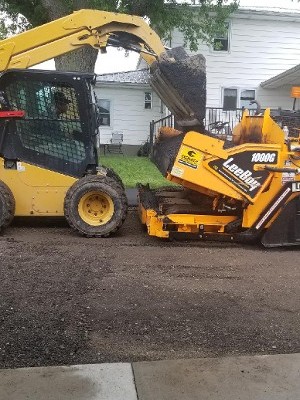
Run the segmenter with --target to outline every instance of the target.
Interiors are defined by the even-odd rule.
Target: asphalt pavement
[[[168,242],[147,236],[139,222],[135,210],[131,210],[125,223],[115,237],[103,239],[85,239],[73,233],[65,222],[15,221],[0,237],[1,272],[0,303],[0,400],[99,400],[163,400],[210,399],[299,400],[300,330],[300,306],[298,249],[265,249],[260,246],[199,242]]]
[[[128,205],[131,206],[137,206],[137,197],[138,193],[137,189],[132,188],[130,189],[126,189],[126,193],[128,201]]]

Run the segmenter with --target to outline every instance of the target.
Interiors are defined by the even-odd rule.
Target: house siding
[[[99,144],[105,144],[109,143],[113,131],[123,132],[123,143],[126,145],[140,145],[146,141],[149,135],[149,126],[151,121],[160,119],[163,116],[161,112],[161,102],[158,96],[154,93],[150,87],[136,87],[132,86],[124,87],[116,87],[115,85],[107,86],[108,85],[101,86],[101,83],[98,83],[95,89],[96,94],[98,99],[106,99],[111,101],[111,127],[100,126],[99,131]],[[144,92],[152,92],[152,109],[144,109]]]
[[[261,102],[263,107],[291,107],[292,101],[289,97],[290,86],[274,90],[259,88],[260,83],[298,64],[300,59],[300,18],[282,20],[275,16],[271,19],[255,15],[237,14],[230,19],[230,52],[214,52],[208,46],[201,44],[198,51],[206,57],[207,67],[207,107],[222,107],[222,88],[257,89],[256,98]],[[172,47],[183,45],[183,35],[179,32],[174,30],[172,38]]]

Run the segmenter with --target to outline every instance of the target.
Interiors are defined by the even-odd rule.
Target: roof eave
[[[142,88],[150,88],[150,83],[136,83],[128,82],[110,81],[96,81],[96,87],[102,86],[103,87],[107,87],[116,86],[120,88],[122,87],[125,88],[129,87]]]
[[[300,64],[279,74],[261,83],[260,86],[265,89],[274,89],[282,86],[288,84],[295,84],[291,82],[292,83],[287,82],[287,78],[292,78],[293,75],[298,74],[299,74],[299,80],[300,78]]]
[[[245,18],[249,18],[249,14],[252,18],[267,19],[272,19],[276,18],[276,20],[284,20],[288,21],[299,20],[300,18],[300,11],[295,10],[293,11],[284,11],[286,10],[279,11],[260,9],[249,8],[245,8],[243,9],[239,9],[232,14],[233,17]]]

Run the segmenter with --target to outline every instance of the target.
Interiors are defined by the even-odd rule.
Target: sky
[[[115,72],[128,71],[136,69],[137,64],[140,56],[136,53],[130,52],[130,56],[126,56],[125,51],[116,49],[108,46],[106,54],[99,54],[97,60],[95,67],[95,74],[101,74]],[[49,69],[55,69],[54,63],[53,59],[45,62],[34,67],[34,68]]]
[[[130,52],[130,56],[126,56],[125,50],[119,50],[108,46],[106,54],[99,54],[95,68],[95,73],[100,74],[114,72],[129,71],[135,69],[138,62],[139,54]],[[286,11],[291,11],[300,12],[300,2],[296,0],[240,0],[240,6],[250,8],[254,7],[263,9],[270,8],[278,10],[279,9]],[[50,60],[35,67],[35,68],[50,69],[55,69],[53,60]]]

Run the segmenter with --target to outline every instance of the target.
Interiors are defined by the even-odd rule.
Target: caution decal
[[[182,146],[178,161],[181,164],[185,165],[194,169],[197,169],[200,161],[201,161],[203,157],[202,153],[198,151],[186,146]]]

